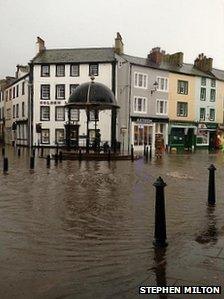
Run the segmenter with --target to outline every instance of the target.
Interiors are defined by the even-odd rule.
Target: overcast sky
[[[125,53],[138,56],[145,57],[152,47],[158,46],[170,53],[178,51],[184,52],[184,61],[192,63],[198,54],[203,52],[208,56],[213,57],[215,67],[224,69],[224,0],[96,0],[92,1],[87,0],[0,0],[0,32],[1,36],[0,47],[0,78],[10,75],[14,75],[16,65],[28,63],[35,54],[35,44],[37,35],[45,40],[46,48],[67,48],[103,46],[104,47],[113,46],[115,34],[118,30],[123,37]]]

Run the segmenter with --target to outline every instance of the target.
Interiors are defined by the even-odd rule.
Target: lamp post
[[[127,129],[127,127],[126,126],[122,126],[120,130],[120,131],[122,135],[122,155],[124,155],[124,139]]]

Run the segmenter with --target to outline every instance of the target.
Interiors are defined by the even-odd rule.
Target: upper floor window
[[[206,88],[202,87],[201,88],[200,95],[200,99],[201,101],[205,101],[206,99]]]
[[[216,87],[216,80],[215,79],[211,79],[211,87]]]
[[[9,92],[9,100],[13,99],[12,98],[12,89],[10,89]]]
[[[41,99],[48,100],[50,99],[50,85],[41,85]]]
[[[210,100],[211,102],[215,102],[216,94],[216,90],[215,89],[211,89],[210,92]]]
[[[206,86],[206,79],[207,78],[203,77],[201,79],[201,84],[202,86]]]
[[[65,76],[65,65],[56,65],[56,75],[57,77],[61,77]]]
[[[134,85],[135,87],[144,88],[146,89],[147,87],[147,78],[148,78],[147,74],[144,74],[135,72],[134,75]]]
[[[8,101],[8,90],[6,90],[5,93],[5,100]]]
[[[186,102],[177,102],[177,116],[183,117],[187,117],[188,115],[188,103]]]
[[[158,85],[157,90],[160,91],[168,91],[168,78],[162,77],[157,77],[157,81]]]
[[[40,109],[40,120],[43,121],[49,121],[50,119],[50,106],[41,106]]]
[[[146,113],[147,111],[147,107],[146,98],[142,97],[135,97],[134,100],[134,112],[139,113]]]
[[[18,119],[19,115],[19,104],[16,104],[16,116]]]
[[[65,138],[64,133],[64,129],[56,129],[55,132],[55,142],[56,144],[61,143],[65,142],[64,141],[64,136]]]
[[[206,114],[206,109],[204,108],[200,108],[200,120],[203,120],[204,122]]]
[[[13,100],[15,97],[15,87],[13,87]]]
[[[41,132],[41,143],[44,144],[49,144],[50,142],[50,129],[42,129]]]
[[[74,77],[78,77],[79,75],[79,64],[73,64],[71,65],[70,66],[70,76]]]
[[[72,94],[79,85],[80,84],[70,84],[70,96]]]
[[[177,91],[179,94],[183,94],[187,95],[188,93],[188,81],[178,80],[178,87]]]
[[[211,108],[210,107],[209,118],[210,121],[215,121],[215,109]]]
[[[72,108],[71,110],[70,108],[70,120],[73,121],[79,121],[79,110],[77,109]]]
[[[65,119],[65,108],[60,106],[61,107],[55,107],[55,120],[58,121],[64,121]]]
[[[25,93],[25,82],[22,82],[22,95],[26,94]]]
[[[15,108],[16,108],[14,104],[13,106],[13,118],[15,118]]]
[[[158,99],[156,102],[156,114],[163,115],[167,115],[167,100],[162,100]]]
[[[99,120],[99,111],[97,110],[91,110],[89,115],[90,121],[95,121]]]
[[[60,85],[56,85],[56,99],[65,99],[65,85],[63,84],[58,84]]]
[[[89,76],[98,76],[99,72],[99,65],[97,64],[90,64],[89,67]]]
[[[41,77],[49,77],[50,75],[50,65],[41,65]]]
[[[19,83],[16,87],[16,97],[20,96],[19,95]]]

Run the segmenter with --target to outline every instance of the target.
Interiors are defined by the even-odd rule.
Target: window
[[[5,96],[7,102],[8,100],[8,89],[5,93]]]
[[[55,132],[55,142],[56,144],[60,143],[64,143],[64,129],[56,129]]]
[[[211,89],[210,94],[210,100],[211,102],[215,102],[216,94],[216,90],[215,89]]]
[[[49,144],[50,142],[50,130],[48,129],[42,129],[41,132],[41,143],[44,144]]]
[[[70,67],[70,76],[74,77],[78,77],[79,75],[79,64],[72,64]]]
[[[89,67],[89,76],[98,76],[99,66],[98,64],[90,64]]]
[[[15,87],[13,87],[13,100],[15,97]]]
[[[65,119],[65,108],[63,107],[55,107],[55,120],[58,121],[64,121]]]
[[[56,85],[56,99],[65,99],[65,85],[63,84],[59,84],[61,85]]]
[[[156,103],[156,114],[163,115],[167,115],[167,100],[157,100]]]
[[[77,109],[70,109],[70,120],[73,121],[79,121],[79,110]]]
[[[25,104],[26,103],[22,102],[22,117],[25,117]]]
[[[70,96],[72,94],[79,85],[80,84],[70,84]]]
[[[97,110],[93,110],[91,111],[90,112],[90,116],[89,114],[90,121],[100,120],[99,119],[99,111]]]
[[[144,125],[140,125],[140,124],[138,125],[134,125],[134,145],[136,146],[140,146],[145,144],[148,145],[152,143],[152,126]]]
[[[65,65],[56,65],[56,75],[57,77],[61,77],[65,76]]]
[[[215,109],[211,108],[210,107],[209,120],[211,121],[215,121]]]
[[[177,92],[180,94],[184,94],[187,95],[188,93],[188,81],[186,81],[178,80],[178,88]]]
[[[13,118],[15,118],[15,105],[13,105]]]
[[[156,134],[163,134],[165,130],[165,125],[160,123],[156,123],[155,125],[157,126],[155,128]]]
[[[202,86],[206,86],[206,79],[207,78],[203,77],[201,79],[201,84]]]
[[[19,85],[17,85],[16,88],[16,97],[20,96],[19,95]]]
[[[215,79],[211,79],[211,87],[216,87],[216,80]]]
[[[16,116],[18,119],[19,115],[19,104],[16,104]]]
[[[41,77],[49,77],[50,75],[50,66],[48,65],[41,65]]]
[[[188,113],[188,103],[184,102],[177,102],[177,116],[186,117],[187,117]]]
[[[143,88],[146,89],[147,87],[147,78],[148,78],[147,74],[137,73],[138,72],[134,73],[134,86],[139,88]]]
[[[161,77],[157,77],[157,81],[158,85],[157,90],[160,91],[168,91],[168,78]]]
[[[50,99],[50,85],[41,85],[41,99],[48,100]]]
[[[22,95],[26,94],[25,93],[25,82],[22,82]]]
[[[11,108],[8,108],[6,111],[6,119],[9,120],[11,119]]]
[[[146,103],[146,98],[140,97],[135,97],[134,100],[134,112],[139,113],[145,113],[147,112]]]
[[[13,99],[12,98],[12,90],[10,88],[9,93],[9,100]]]
[[[205,120],[206,109],[204,108],[200,108],[200,120],[204,120],[203,121]]]
[[[202,87],[201,86],[200,99],[201,101],[205,101],[206,99],[206,88]]]
[[[40,109],[40,120],[43,121],[49,121],[50,119],[50,106],[41,106]]]

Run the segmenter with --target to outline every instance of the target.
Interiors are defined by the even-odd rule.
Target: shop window
[[[145,144],[151,144],[152,140],[152,127],[145,125],[134,125],[134,145],[137,146],[141,146]]]
[[[197,145],[208,145],[209,143],[209,135],[207,130],[198,130],[197,132],[196,141]]]

